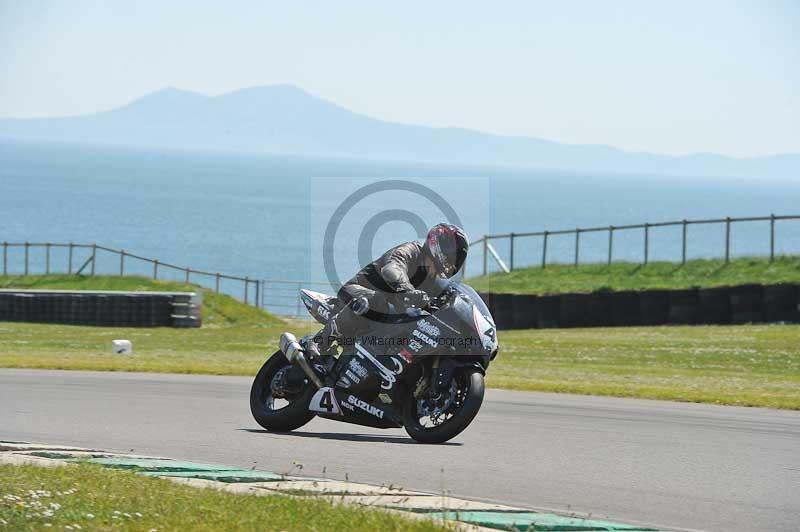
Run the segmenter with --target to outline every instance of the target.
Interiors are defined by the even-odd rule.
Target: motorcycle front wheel
[[[287,393],[276,394],[272,387],[273,379],[279,378],[279,372],[290,367],[289,362],[281,351],[277,351],[264,364],[256,376],[251,388],[250,399],[251,413],[258,424],[267,430],[283,432],[294,430],[306,424],[314,418],[315,414],[308,410],[309,404],[315,390],[312,385],[307,385],[298,393],[293,394]]]
[[[463,431],[474,419],[481,407],[484,395],[484,375],[476,368],[466,368],[455,374],[448,389],[433,397],[417,399],[412,396],[403,410],[404,429],[413,439],[422,443],[442,443],[451,439]]]

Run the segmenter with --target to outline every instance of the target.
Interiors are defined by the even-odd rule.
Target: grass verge
[[[535,391],[549,391],[800,409],[800,325],[742,325],[738,326],[681,326],[500,331],[500,353],[488,372],[487,383],[491,387]],[[192,329],[132,329],[0,322],[0,367],[188,373],[253,376],[268,355],[276,350],[278,335],[286,329],[302,334],[317,329],[306,322],[272,327],[244,326]],[[134,356],[111,355],[110,345],[113,338],[127,338],[133,341]]]
[[[739,326],[679,326],[530,330],[500,332],[501,352],[488,374],[488,384],[495,387],[524,390],[532,390],[712,403],[732,405],[800,409],[800,325],[743,325]]]
[[[736,258],[726,265],[723,259],[689,261],[684,265],[668,262],[654,262],[647,265],[619,262],[608,264],[590,264],[578,266],[559,264],[549,265],[543,269],[539,267],[519,269],[509,273],[495,273],[469,279],[469,284],[479,291],[501,293],[546,294],[569,293],[582,293],[605,290],[681,289],[699,287],[731,286],[751,283],[772,284],[787,282],[800,282],[800,256],[777,257],[773,263],[764,258]]]
[[[79,464],[63,467],[48,467],[0,465],[0,530],[113,530],[161,531],[166,530],[347,530],[358,531],[391,530],[439,531],[448,530],[433,522],[408,518],[379,510],[332,504],[323,500],[297,499],[277,495],[263,496],[233,494],[179,485],[169,480],[142,476],[129,472],[111,470],[88,464]]]

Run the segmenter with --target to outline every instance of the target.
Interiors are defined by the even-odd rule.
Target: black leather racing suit
[[[385,320],[389,302],[397,307],[401,304],[398,295],[414,290],[422,290],[431,295],[435,289],[435,272],[429,272],[425,265],[425,258],[429,252],[422,244],[412,241],[391,248],[380,257],[360,270],[357,274],[339,289],[338,296],[344,307],[323,329],[320,333],[323,345],[328,345],[333,336],[355,335],[365,332],[372,324]],[[366,298],[370,310],[362,316],[352,311],[351,304],[360,298]]]

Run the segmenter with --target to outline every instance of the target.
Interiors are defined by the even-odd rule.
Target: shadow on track
[[[293,431],[285,432],[269,431],[262,429],[241,428],[236,430],[253,433],[295,436],[303,438],[313,438],[327,440],[333,440],[376,443],[392,443],[405,444],[428,445],[417,442],[409,437],[399,437],[364,434],[333,433],[325,432],[311,432]],[[445,442],[437,445],[444,446],[461,446],[461,443],[449,442]]]

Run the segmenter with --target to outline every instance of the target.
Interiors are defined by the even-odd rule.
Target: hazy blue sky
[[[738,156],[800,151],[800,0],[772,1],[464,2],[240,2],[171,1],[99,2],[28,0],[0,0],[0,116],[47,116],[80,114],[114,107],[168,85],[212,95],[251,85],[290,83],[356,111],[388,120],[439,126],[461,126],[503,134],[536,136],[571,143],[595,143],[662,153],[715,152]]]

